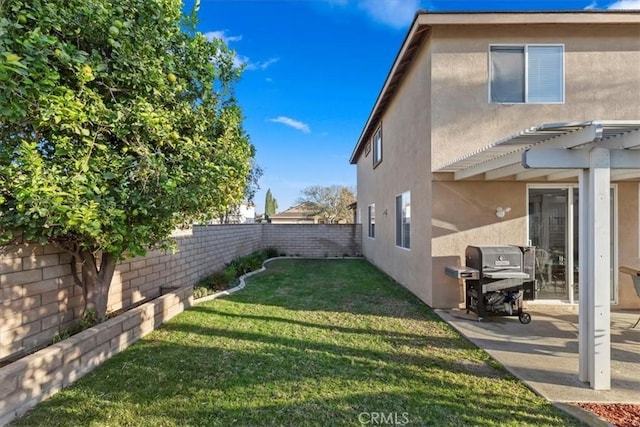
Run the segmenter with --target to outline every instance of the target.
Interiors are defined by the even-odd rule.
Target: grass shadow
[[[364,418],[373,414],[392,416],[408,425],[505,426],[540,425],[558,426],[579,425],[491,361],[488,355],[460,336],[420,301],[364,261],[287,261],[272,262],[268,271],[251,279],[246,289],[227,298],[208,302],[182,313],[69,388],[41,404],[12,425],[173,426],[324,426],[361,425]]]

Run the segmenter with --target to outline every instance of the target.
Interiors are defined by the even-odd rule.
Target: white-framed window
[[[408,191],[396,196],[396,245],[403,248],[410,249],[411,209],[411,205],[410,192]]]
[[[524,45],[490,45],[489,50],[489,102],[494,103],[564,103],[564,45],[539,45],[528,44]]]
[[[375,167],[382,162],[383,147],[382,144],[382,127],[379,127],[375,133],[373,137],[373,167]]]
[[[372,204],[368,206],[368,237],[374,239],[375,237],[375,204]]]

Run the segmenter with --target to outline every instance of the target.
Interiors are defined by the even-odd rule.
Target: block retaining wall
[[[149,252],[146,257],[129,259],[118,264],[110,289],[108,306],[111,312],[141,304],[108,321],[28,355],[23,355],[50,343],[55,335],[76,323],[83,303],[81,289],[74,284],[70,269],[71,256],[51,245],[24,244],[0,248],[0,362],[13,361],[0,369],[0,427],[101,364],[192,304],[193,286],[202,278],[223,267],[233,259],[267,247],[274,247],[283,255],[308,257],[328,257],[361,256],[361,225],[302,225],[252,224],[200,226],[175,234],[179,250],[174,254],[158,251]],[[164,289],[170,292],[160,296]]]
[[[75,285],[71,273],[71,255],[52,245],[23,244],[0,249],[0,361],[12,360],[51,342],[56,335],[77,323],[83,304],[82,289]],[[109,292],[108,311],[116,311],[137,305],[160,296],[162,287],[182,287],[196,284],[202,278],[223,267],[234,258],[246,255],[263,247],[261,225],[198,226],[175,234],[178,250],[175,254],[159,251],[151,251],[144,257],[126,259],[117,265]]]
[[[122,351],[142,337],[148,334],[164,322],[170,319],[192,305],[193,286],[187,286],[175,290],[96,326],[81,332],[65,340],[36,352],[0,369],[0,427],[23,414],[40,402],[94,369],[112,356]]]

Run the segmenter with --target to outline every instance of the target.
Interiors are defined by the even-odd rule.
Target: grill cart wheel
[[[523,312],[519,314],[519,321],[523,324],[529,324],[531,321],[531,316],[529,313]]]

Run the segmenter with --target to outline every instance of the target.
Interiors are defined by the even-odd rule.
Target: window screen
[[[527,102],[536,102],[540,103],[551,102],[563,102],[563,46],[529,46],[527,50],[527,63],[528,97]]]

